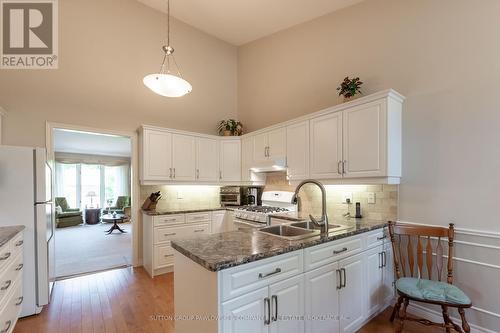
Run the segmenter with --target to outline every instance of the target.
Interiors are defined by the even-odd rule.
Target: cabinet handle
[[[203,232],[206,230],[202,229],[198,229],[193,231],[196,233]]]
[[[7,333],[9,330],[12,324],[12,322],[13,321],[9,320],[5,322],[6,327],[1,331],[0,332],[1,333]]]
[[[21,244],[22,246],[24,242],[22,241],[24,240],[21,240],[15,243],[16,248],[17,247],[21,246]]]
[[[347,160],[344,160],[342,163],[342,174],[345,174],[346,173],[345,170],[347,162]]]
[[[8,280],[6,281],[4,286],[0,288],[0,290],[4,291],[8,289],[12,283],[12,280]]]
[[[282,272],[281,268],[276,268],[275,271],[268,273],[259,273],[259,278],[263,278],[271,276]]]
[[[197,169],[196,172],[196,178],[199,179],[199,169]]]
[[[163,235],[168,237],[169,236],[174,236],[177,234],[175,233],[167,233],[169,234],[165,234]]]
[[[172,179],[172,168],[169,168],[169,178]]]
[[[169,255],[164,255],[165,258],[172,257],[175,255],[171,254]]]
[[[385,235],[381,237],[377,237],[377,239],[378,241],[383,240],[387,238],[387,235]]]
[[[271,321],[270,316],[271,316],[270,311],[270,300],[267,296],[264,300],[264,310],[265,314],[264,319],[264,324],[266,325],[270,325]],[[266,309],[267,307],[267,311]]]
[[[346,270],[345,268],[341,268],[341,272],[343,276],[343,279],[341,279],[341,288],[345,288],[346,286]]]
[[[23,301],[24,298],[22,296],[18,298],[18,302],[14,304],[17,306],[21,305]]]
[[[175,180],[176,176],[176,168],[173,168],[173,177]]]
[[[383,252],[382,253],[382,267],[386,267],[387,265],[387,255],[385,251]]]
[[[278,297],[275,295],[273,295],[271,299],[271,300],[274,305],[274,313],[271,319],[273,321],[277,321],[278,317]]]
[[[336,272],[338,284],[337,283],[336,289],[339,290],[342,288],[342,277],[341,272],[338,268],[336,271]]]
[[[219,179],[222,180],[222,171],[219,171]]]
[[[348,249],[349,248],[345,247],[340,250],[334,250],[333,253],[335,255],[342,253],[347,251]]]
[[[342,161],[339,161],[338,163],[337,170],[338,174],[342,174],[342,168],[341,170]]]
[[[383,265],[383,261],[382,252],[381,252],[378,254],[379,258],[379,267],[378,265],[379,269],[380,269],[384,267]]]
[[[23,268],[23,264],[22,263],[18,265],[15,270],[18,271],[19,271]]]
[[[12,255],[10,254],[12,253],[9,252],[5,253],[1,258],[0,256],[0,260],[6,260]]]

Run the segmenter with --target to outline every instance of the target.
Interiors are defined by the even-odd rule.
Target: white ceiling
[[[364,0],[207,0],[170,0],[171,15],[180,20],[205,32],[230,43],[238,46],[290,27],[324,15],[339,9],[353,5]],[[166,12],[166,0],[137,0],[160,11]]]
[[[55,152],[75,153],[96,155],[115,156],[131,156],[131,143],[129,138],[117,136],[65,130],[55,129],[54,132],[54,148]]]

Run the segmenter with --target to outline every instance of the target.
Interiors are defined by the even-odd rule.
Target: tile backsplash
[[[171,211],[197,209],[205,209],[220,208],[220,203],[219,194],[220,190],[220,186],[206,186],[202,185],[198,186],[190,185],[149,185],[140,187],[140,199],[141,205],[152,192],[161,191],[162,197],[158,203],[156,209],[158,211]]]
[[[335,220],[342,219],[344,214],[348,212],[353,216],[355,215],[355,203],[360,202],[363,217],[374,220],[396,220],[398,216],[398,197],[399,189],[398,185],[325,185],[327,196],[327,213],[331,220]],[[299,194],[302,211],[318,217],[321,213],[321,191],[314,185],[305,185]],[[267,191],[271,190],[294,191],[296,187],[289,184],[284,173],[278,172],[267,174],[265,190]],[[343,203],[344,194],[348,194],[352,195],[352,204]],[[369,193],[374,193],[375,197],[375,204],[368,204],[368,197]]]

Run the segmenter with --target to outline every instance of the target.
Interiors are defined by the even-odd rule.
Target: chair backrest
[[[116,203],[116,207],[122,209],[125,207],[130,206],[130,197],[128,196],[118,196]]]
[[[447,283],[453,284],[453,252],[454,230],[454,224],[450,224],[449,228],[433,226],[425,226],[394,222],[389,221],[389,231],[392,244],[394,261],[394,266],[397,278],[406,277],[412,277],[425,278],[424,273],[424,269],[427,273],[427,279],[433,280],[433,271],[436,271],[438,280],[442,282],[442,276],[444,257],[443,251],[442,238],[446,238],[448,243],[447,276]],[[436,255],[436,261],[434,266],[433,259]]]
[[[56,206],[60,206],[61,207],[63,212],[67,210],[69,207],[69,206],[65,197],[57,197],[56,196],[55,201]]]

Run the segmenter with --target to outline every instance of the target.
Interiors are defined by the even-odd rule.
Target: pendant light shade
[[[192,88],[191,84],[183,78],[173,54],[174,50],[170,45],[170,7],[169,0],[167,0],[167,45],[163,46],[164,56],[162,64],[159,73],[151,74],[144,77],[143,82],[148,88],[157,94],[166,97],[181,97],[191,92]],[[176,68],[177,75],[171,73],[171,61]]]

